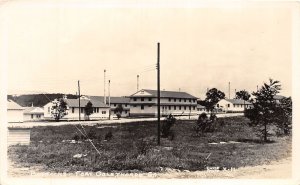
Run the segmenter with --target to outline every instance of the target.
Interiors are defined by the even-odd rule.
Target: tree
[[[213,88],[209,90],[206,94],[206,99],[204,100],[205,102],[205,106],[207,110],[212,112],[215,107],[215,106],[220,100],[225,98],[225,94],[221,91],[215,88]]]
[[[115,112],[117,116],[117,117],[119,120],[123,111],[124,110],[122,105],[120,104],[119,103],[115,109]]]
[[[84,109],[85,111],[86,116],[87,115],[89,121],[89,117],[92,113],[93,115],[93,104],[89,101],[86,105]]]
[[[291,105],[291,101],[285,99],[282,104],[277,102],[273,97],[280,92],[281,88],[280,82],[275,80],[269,79],[269,84],[265,83],[257,92],[252,93],[255,98],[252,102],[253,102],[253,108],[247,109],[245,112],[245,116],[250,119],[252,126],[257,126],[259,129],[259,134],[264,141],[267,141],[268,134],[268,125],[274,125],[278,127],[282,126],[283,129],[286,128],[287,122],[292,110]]]
[[[243,90],[236,92],[236,96],[235,97],[236,99],[240,99],[246,101],[248,101],[249,100],[251,96],[250,95],[247,91]]]
[[[285,134],[283,135],[287,135],[291,132],[290,131],[292,124],[292,120],[291,122],[292,116],[292,101],[291,97],[287,97],[289,98],[284,98],[280,100],[279,101],[275,110],[276,118],[276,125],[278,129],[278,130],[277,134],[280,135]]]
[[[51,114],[57,122],[58,121],[62,118],[62,117],[66,115],[67,106],[66,102],[62,99],[58,100],[54,100],[53,103],[53,104],[51,108]]]

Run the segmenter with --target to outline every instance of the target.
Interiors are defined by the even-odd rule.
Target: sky
[[[208,88],[216,88],[224,92],[228,98],[228,85],[230,81],[230,93],[232,98],[235,90],[239,91],[244,89],[250,92],[254,91],[270,78],[281,81],[282,87],[281,95],[292,96],[292,18],[291,5],[287,3],[259,4],[225,4],[221,5],[211,4],[207,6],[183,3],[162,5],[155,1],[145,4],[132,1],[128,4],[114,2],[99,1],[86,4],[81,2],[61,1],[44,2],[34,1],[12,1],[0,5],[2,24],[1,32],[7,35],[0,40],[5,51],[7,63],[7,93],[14,94],[36,92],[61,93],[70,93],[75,94],[77,90],[77,81],[80,79],[81,93],[88,95],[104,95],[104,69],[106,69],[106,96],[108,92],[108,80],[110,80],[110,95],[115,96],[129,96],[137,91],[137,75],[140,75],[139,82],[139,89],[156,89],[157,83],[155,66],[157,61],[157,43],[160,42],[161,82],[161,89],[167,90],[184,91],[203,99]]]

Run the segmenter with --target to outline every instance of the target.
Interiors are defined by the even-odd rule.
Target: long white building
[[[176,115],[197,115],[197,97],[191,95],[185,92],[171,91],[161,91],[160,94],[161,111],[161,115],[164,116],[171,114]],[[129,96],[130,100],[130,117],[153,117],[157,116],[157,92],[158,91],[154,90],[143,89]]]
[[[80,119],[83,120],[88,120],[86,119],[95,120],[108,119],[109,117],[109,113],[110,107],[106,105],[102,102],[101,101],[93,100],[83,96],[83,97],[80,98]],[[66,114],[61,120],[79,120],[79,100],[77,99],[70,99],[64,98],[64,102],[65,101],[67,105],[67,109]],[[51,113],[51,109],[54,104],[54,102],[50,102],[44,106],[44,118],[49,120],[53,120],[53,117]],[[91,101],[93,108],[93,113],[89,116],[86,115],[85,111],[85,107],[89,101],[90,103]]]
[[[247,108],[249,108],[253,105],[250,102],[239,99],[223,99],[219,101],[216,106],[217,108],[222,110],[224,112],[245,112],[243,111]]]

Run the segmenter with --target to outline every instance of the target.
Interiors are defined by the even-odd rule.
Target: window
[[[115,108],[116,106],[116,104],[112,104],[114,105]]]
[[[181,106],[179,106],[179,110],[181,110]]]
[[[180,97],[179,102],[181,102],[181,98]]]
[[[169,104],[169,110],[171,110],[171,106]]]
[[[171,102],[171,98],[169,98],[169,102]]]
[[[72,113],[74,113],[74,107],[72,107]]]
[[[33,114],[31,114],[31,119],[33,119]]]
[[[125,114],[127,114],[127,110],[125,110]]]
[[[189,102],[191,102],[191,99],[189,99]]]
[[[234,103],[233,107],[237,106],[235,105]]]
[[[195,106],[193,106],[193,110],[195,110]]]
[[[176,102],[176,98],[174,98],[174,102]]]
[[[137,98],[133,98],[134,101],[137,101]]]
[[[141,110],[144,110],[144,105],[141,105]]]
[[[229,109],[230,105],[230,104],[227,105]]]
[[[152,98],[148,98],[149,101],[152,101]]]
[[[191,110],[191,106],[189,106],[189,110]]]
[[[218,109],[219,108],[219,104],[217,104]]]
[[[137,105],[133,105],[133,107],[137,107]]]
[[[141,98],[141,101],[144,101],[144,98]]]
[[[186,102],[186,99],[184,99],[184,102]]]
[[[99,113],[99,108],[96,108],[96,112]]]
[[[152,105],[148,105],[148,107],[152,107]]]
[[[102,111],[102,114],[106,114],[106,111]]]
[[[186,106],[184,106],[184,110],[186,110]]]
[[[176,110],[176,106],[174,106],[174,110]]]

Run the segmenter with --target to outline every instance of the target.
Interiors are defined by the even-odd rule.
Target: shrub
[[[171,114],[170,114],[166,119],[164,123],[162,124],[162,128],[161,133],[162,131],[162,137],[165,138],[169,137],[172,133],[173,136],[172,137],[173,140],[174,136],[174,134],[175,133],[171,132],[171,127],[175,124],[176,120]]]
[[[80,137],[77,133],[73,136],[73,140],[77,141],[81,138]]]
[[[97,137],[96,136],[96,132],[92,127],[87,134],[88,139],[96,139]]]
[[[108,131],[105,135],[105,140],[110,140],[113,136],[111,131]]]

